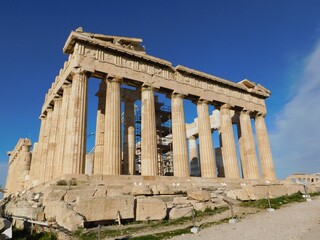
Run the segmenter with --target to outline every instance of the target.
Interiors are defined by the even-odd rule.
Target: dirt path
[[[240,240],[238,239],[247,240],[320,240],[320,197],[310,202],[299,203],[284,207],[272,213],[270,213],[263,211],[256,214],[247,216],[236,224],[223,224],[204,229],[197,234],[187,234],[172,238],[175,240],[211,240]]]

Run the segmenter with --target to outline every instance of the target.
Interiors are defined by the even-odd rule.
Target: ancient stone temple
[[[206,178],[222,177],[232,179],[242,178],[247,179],[275,179],[275,173],[265,121],[266,111],[265,99],[270,96],[270,91],[260,85],[247,80],[236,83],[208,74],[179,65],[175,67],[168,61],[148,55],[142,45],[142,39],[87,33],[80,28],[70,34],[63,49],[64,53],[70,55],[47,92],[40,116],[41,124],[38,142],[34,144],[30,169],[28,173],[29,187],[57,178],[65,174],[85,174],[88,95],[88,81],[92,78],[98,78],[101,82],[97,93],[98,101],[96,120],[95,145],[93,160],[93,175],[133,175],[152,176],[161,175],[159,160],[159,130],[158,100],[155,93],[159,92],[171,98],[171,131],[165,136],[172,145],[170,152],[166,152],[172,161],[172,172],[175,177],[190,177],[190,168],[191,175]],[[186,124],[184,112],[184,100],[191,100],[197,109],[197,117],[193,123]],[[25,171],[27,167],[16,167],[17,160],[11,154],[7,187],[12,191],[10,181],[12,173],[19,174]],[[137,138],[135,101],[141,101],[139,142]],[[220,149],[215,149],[212,135],[212,131],[218,131],[220,138]],[[22,148],[22,153],[27,152],[31,144],[19,142],[16,148]],[[216,107],[213,115],[209,113],[209,105]],[[139,155],[139,171],[137,171],[137,155]],[[124,111],[121,110],[121,102],[124,102]],[[139,154],[136,152],[139,145]],[[161,116],[167,116],[164,112]],[[255,137],[257,142],[256,150]]]

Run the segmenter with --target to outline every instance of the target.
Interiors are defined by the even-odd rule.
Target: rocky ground
[[[259,213],[247,216],[239,222],[235,224],[226,223],[201,230],[198,234],[185,234],[171,239],[176,240],[192,240],[196,239],[201,240],[213,239],[218,240],[236,240],[240,239],[249,240],[263,239],[270,240],[316,240],[320,239],[320,199],[319,197],[310,202],[298,203],[284,207],[271,213],[264,211],[259,212]]]

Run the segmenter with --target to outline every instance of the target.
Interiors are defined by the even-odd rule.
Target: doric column
[[[60,96],[56,96],[58,97],[54,99],[54,104],[51,122],[51,125],[49,135],[48,146],[47,165],[46,169],[47,173],[46,176],[45,181],[51,180],[54,176],[54,167],[57,163],[57,146],[59,134],[59,122],[61,111],[62,102],[62,98]]]
[[[207,101],[200,100],[197,102],[198,122],[199,142],[200,152],[200,156],[201,176],[207,178],[216,178],[216,163],[214,153],[214,146],[213,144],[211,131],[210,120],[208,110],[208,105]]]
[[[44,134],[43,141],[41,145],[41,153],[39,157],[39,164],[40,168],[39,171],[40,171],[39,175],[40,175],[38,179],[39,179],[39,183],[41,183],[45,181],[47,173],[47,163],[48,149],[48,145],[49,141],[50,131],[52,120],[52,112],[53,112],[52,108],[49,108],[45,111],[47,111],[46,122]]]
[[[186,177],[190,176],[188,164],[188,153],[187,144],[186,129],[184,113],[183,95],[173,93],[171,97],[171,103],[172,125],[172,134],[173,150],[174,172],[174,176],[181,177]]]
[[[272,156],[267,130],[265,122],[265,114],[260,114],[260,113],[256,115],[255,120],[255,124],[256,134],[258,145],[262,175],[263,179],[269,180],[273,180],[276,179],[274,168],[274,166]]]
[[[67,137],[68,131],[67,133],[68,123],[68,114],[70,117],[71,113],[70,111],[69,113],[70,106],[71,88],[71,84],[67,84],[62,86],[63,93],[62,94],[62,100],[61,113],[59,123],[58,134],[58,138],[57,153],[55,157],[56,158],[56,162],[54,165],[54,177],[58,177],[64,173],[70,173],[67,168],[68,164],[68,159],[66,155],[67,151],[66,149],[67,143]]]
[[[120,175],[121,171],[121,109],[120,88],[120,84],[122,79],[118,77],[107,77],[107,89],[106,98],[105,117],[106,115],[105,122],[104,155],[103,174],[110,175]]]
[[[158,175],[158,171],[157,148],[157,144],[156,125],[155,112],[154,89],[151,87],[143,86],[141,92],[141,106],[142,104],[141,111],[141,175],[148,176],[153,176]]]
[[[134,175],[136,170],[135,169],[135,135],[134,114],[134,99],[128,96],[124,98],[125,107],[124,112],[124,139],[123,148],[124,146],[123,153],[123,174],[125,174]]]
[[[220,134],[222,146],[221,148],[222,154],[222,158],[224,169],[224,173],[226,178],[240,178],[238,164],[236,148],[231,118],[230,111],[230,105],[226,104],[223,104],[220,108],[220,119],[221,121]]]
[[[199,163],[198,150],[196,141],[196,137],[192,135],[188,138],[189,152],[190,171],[190,175],[193,176],[200,176],[200,168]]]
[[[72,82],[70,100],[70,104],[68,108],[69,113],[68,113],[67,136],[67,142],[65,158],[67,162],[66,167],[65,173],[75,174],[79,174],[84,173],[85,166],[86,148],[86,136],[87,114],[87,105],[88,77],[86,73],[80,69],[76,69],[72,78]]]
[[[250,112],[246,110],[242,110],[240,114],[240,118],[241,138],[241,142],[243,150],[243,155],[244,159],[241,159],[242,163],[242,168],[244,178],[251,179],[259,179],[260,177],[259,169],[258,164],[255,147],[255,144],[252,129],[251,121],[250,116]]]
[[[99,84],[99,89],[96,95],[98,98],[98,106],[96,124],[95,144],[94,155],[93,173],[96,174],[103,174],[103,170],[104,148],[104,143],[105,121],[105,117],[106,95],[106,79],[102,79],[100,85]]]
[[[40,119],[41,120],[40,129],[38,140],[37,147],[34,146],[33,152],[32,163],[30,171],[30,178],[32,181],[32,185],[36,185],[39,183],[40,171],[40,166],[41,154],[42,146],[44,138],[45,131],[46,125],[46,120],[47,120],[46,116],[41,116]]]

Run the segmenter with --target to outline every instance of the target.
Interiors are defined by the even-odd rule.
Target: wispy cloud
[[[286,176],[294,172],[302,172],[309,173],[320,172],[320,86],[320,42],[312,53],[306,60],[303,73],[299,82],[296,93],[279,114],[276,120],[276,128],[270,134],[270,138],[272,146],[274,158],[278,175],[282,176]]]

